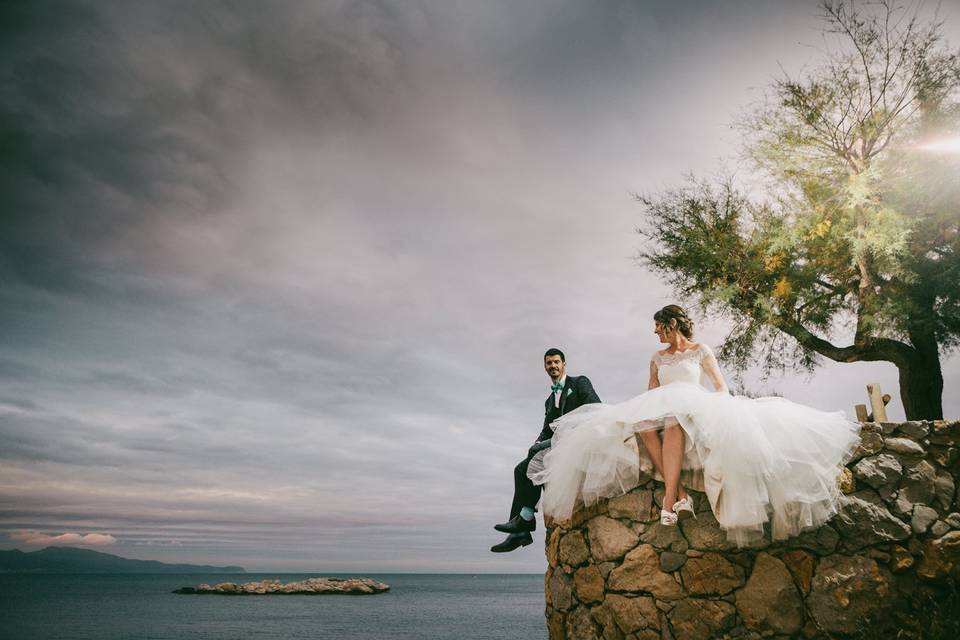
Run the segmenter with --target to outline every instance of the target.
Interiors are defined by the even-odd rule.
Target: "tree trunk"
[[[902,403],[908,420],[928,420],[943,419],[942,399],[943,385],[943,379],[939,359],[935,353],[934,356],[924,358],[919,356],[904,364],[898,365],[900,393]]]
[[[943,380],[938,343],[929,323],[915,322],[908,332],[911,344],[888,338],[873,338],[867,348],[856,345],[838,347],[817,336],[787,315],[779,315],[772,325],[796,339],[803,347],[839,362],[880,361],[890,362],[898,367],[901,399],[908,420],[943,420],[942,398]]]

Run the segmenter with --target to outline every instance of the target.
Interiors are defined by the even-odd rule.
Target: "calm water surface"
[[[389,593],[365,596],[300,596],[246,597],[177,595],[170,592],[177,587],[226,581],[242,582],[271,578],[287,581],[328,574],[169,574],[47,575],[0,574],[0,637],[4,640],[85,639],[282,639],[307,638],[348,640],[371,639],[408,639],[471,640],[517,637],[529,640],[546,640],[542,575],[488,575],[361,574],[390,584]]]

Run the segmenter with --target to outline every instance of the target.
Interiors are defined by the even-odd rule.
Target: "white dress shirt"
[[[560,400],[566,380],[566,375],[564,375],[558,382],[561,386],[560,390],[554,392],[555,408],[560,408]]]

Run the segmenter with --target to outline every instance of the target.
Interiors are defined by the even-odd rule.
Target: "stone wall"
[[[842,512],[821,528],[775,545],[768,540],[743,550],[728,544],[703,495],[692,491],[698,518],[684,521],[678,528],[658,524],[662,484],[644,476],[630,493],[578,511],[568,523],[548,523],[545,588],[547,624],[551,640],[637,640],[783,637],[822,638],[960,638],[960,497],[955,489],[960,478],[960,422],[864,423],[862,444],[839,482],[845,495]]]

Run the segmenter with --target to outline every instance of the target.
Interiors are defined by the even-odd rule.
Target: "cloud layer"
[[[539,359],[547,346],[563,346],[573,372],[590,374],[602,398],[618,400],[645,389],[654,310],[673,300],[669,289],[634,264],[641,212],[629,195],[675,185],[685,171],[709,172],[737,149],[728,123],[784,67],[797,70],[816,57],[816,3],[688,3],[680,9],[632,3],[402,3],[350,2],[102,4],[85,1],[0,9],[0,111],[6,152],[0,156],[0,468],[0,530],[12,536],[108,535],[121,556],[278,570],[539,571],[539,552],[494,556],[487,551],[510,503],[511,469],[538,431],[547,384]],[[892,365],[830,365],[810,380],[790,375],[767,384],[748,377],[754,390],[773,390],[821,407],[851,410],[871,380],[896,389]],[[726,331],[722,318],[700,318],[701,338],[716,345]],[[947,387],[960,381],[957,358],[946,361]],[[949,414],[960,415],[960,400],[947,397]]]
[[[95,533],[84,534],[72,533],[65,533],[57,535],[51,535],[35,531],[13,531],[8,534],[10,540],[28,545],[43,546],[92,546],[97,547],[114,545],[118,541],[112,535]]]

